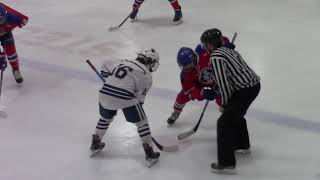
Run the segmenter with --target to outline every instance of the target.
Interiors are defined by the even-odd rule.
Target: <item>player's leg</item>
[[[190,100],[189,96],[182,91],[177,95],[176,100],[174,106],[174,110],[169,118],[168,117],[167,123],[170,125],[174,124],[176,120],[177,120],[183,109],[186,103],[190,101]]]
[[[144,1],[145,0],[135,0],[133,5],[133,9],[130,15],[130,19],[134,20],[134,18],[135,20],[140,6]]]
[[[251,152],[250,149],[250,143],[249,136],[246,119],[244,117],[248,109],[257,96],[260,90],[260,86],[256,84],[256,86],[249,88],[244,89],[246,90],[240,90],[240,92],[245,91],[246,91],[239,95],[235,93],[235,98],[236,98],[240,99],[238,101],[244,104],[240,107],[242,107],[242,117],[240,121],[238,121],[237,128],[238,126],[236,133],[237,133],[235,137],[236,139],[235,143],[235,148],[236,152],[244,154],[247,154]]]
[[[95,151],[103,149],[105,145],[105,143],[101,141],[109,127],[109,126],[117,112],[116,110],[110,110],[105,108],[99,103],[100,118],[97,123],[95,131],[95,134],[92,135],[92,141],[90,149],[93,151]]]
[[[12,34],[12,32],[9,32],[5,34],[3,38],[4,39],[2,44],[4,49],[4,51],[7,56],[9,62],[12,68],[12,71],[15,79],[17,83],[22,83],[23,81],[23,79],[20,70],[19,65],[19,61],[18,56],[16,50],[14,38]]]
[[[235,131],[235,121],[238,121],[241,116],[237,114],[236,116],[234,112],[233,111],[234,107],[227,107],[229,108],[225,108],[221,116],[218,118],[217,123],[217,148],[218,162],[212,163],[211,166],[211,170],[214,172],[223,172],[225,171],[229,173],[233,173],[235,172],[236,160],[233,147],[234,143]]]
[[[175,12],[175,15],[173,21],[175,24],[180,24],[182,21],[182,15],[181,6],[179,4],[178,0],[168,0],[173,8]]]
[[[249,138],[246,121],[244,117],[250,105],[257,96],[260,90],[260,84],[252,87],[242,89],[233,94],[232,98],[229,101],[222,114],[218,120],[217,125],[217,132],[218,154],[218,163],[212,163],[210,167],[214,170],[220,171],[226,169],[235,169],[236,161],[234,153],[235,149],[247,149],[250,147],[250,143]],[[241,138],[237,137],[240,136]]]
[[[130,122],[135,123],[136,127],[137,125],[137,130],[140,137],[145,154],[146,158],[146,160],[150,160],[157,159],[161,156],[159,152],[155,152],[153,151],[152,142],[151,132],[149,126],[147,118],[142,106],[138,103],[137,105],[122,109],[127,121]]]
[[[245,154],[249,154],[251,152],[250,149],[250,142],[249,137],[246,120],[243,116],[240,121],[238,123],[238,128],[236,130],[235,141],[235,145],[234,149],[236,153]]]

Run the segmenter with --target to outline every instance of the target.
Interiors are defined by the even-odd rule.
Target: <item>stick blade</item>
[[[171,142],[171,145],[170,142],[170,138],[164,138],[164,140],[166,140],[169,145],[168,144],[166,145],[162,145],[152,137],[152,140],[155,145],[156,145],[159,150],[169,152],[174,152],[178,150],[178,144],[175,142]]]
[[[120,28],[117,26],[112,26],[114,27],[109,27],[108,30],[110,32],[114,31]]]
[[[0,104],[0,118],[7,118],[8,116],[7,112],[6,111],[6,107],[4,105]]]
[[[195,133],[196,132],[192,129],[191,131],[184,132],[178,135],[178,139],[181,140],[185,139]]]
[[[169,146],[163,146],[163,149],[161,150],[168,152],[174,152],[178,150],[178,145],[173,145]]]

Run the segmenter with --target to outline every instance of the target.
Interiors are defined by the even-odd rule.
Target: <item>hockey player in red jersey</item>
[[[6,5],[2,3],[0,3],[0,41],[4,51],[0,53],[0,67],[3,72],[7,66],[6,58],[7,58],[12,68],[12,71],[15,79],[17,83],[22,83],[23,79],[20,72],[19,65],[19,61],[18,56],[16,50],[14,39],[12,32],[16,27],[22,28],[28,21],[28,17],[20,13]]]
[[[178,64],[182,70],[180,76],[181,83],[182,89],[178,94],[174,106],[174,110],[170,117],[168,118],[167,123],[170,125],[174,124],[176,120],[177,120],[185,105],[185,104],[191,100],[196,100],[201,101],[205,99],[210,100],[215,100],[217,105],[221,108],[221,97],[215,81],[212,76],[213,70],[210,64],[210,55],[208,51],[199,44],[194,51],[190,48],[183,47],[179,51],[177,57]],[[228,41],[230,40],[226,37],[223,37],[224,45],[226,47],[234,49],[235,48],[233,44]]]
[[[174,10],[175,14],[173,19],[173,23],[175,24],[179,24],[182,23],[182,15],[181,6],[179,4],[178,0],[167,0],[169,1],[171,5]],[[130,15],[131,20],[135,20],[140,6],[144,1],[145,0],[135,0],[133,5],[133,9]]]

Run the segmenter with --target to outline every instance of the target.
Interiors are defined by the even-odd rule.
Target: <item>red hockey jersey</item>
[[[188,72],[182,71],[180,75],[182,89],[185,94],[189,94],[191,99],[193,99],[202,100],[203,98],[201,95],[201,89],[204,87],[213,87],[216,85],[212,78],[213,77],[212,75],[213,71],[211,66],[210,65],[210,56],[208,52],[199,44],[196,48],[195,50],[198,56],[198,62],[195,68]]]
[[[21,28],[22,27],[27,23],[28,19],[28,17],[17,11],[6,5],[2,3],[0,3],[6,10],[8,14],[6,22],[2,25],[0,25],[0,35],[2,35],[8,32],[13,30],[14,28],[19,27]]]

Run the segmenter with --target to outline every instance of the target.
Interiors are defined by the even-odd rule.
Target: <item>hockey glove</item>
[[[192,100],[196,100],[200,101],[203,100],[203,97],[201,93],[203,91],[199,88],[193,87],[191,91],[189,93],[189,95],[188,93],[190,99]]]
[[[28,19],[23,19],[19,27],[21,28],[25,26],[28,22]]]
[[[231,49],[235,49],[235,45],[233,43],[229,42],[227,43],[226,44],[225,42],[224,47]]]
[[[3,72],[7,67],[6,55],[4,53],[0,53],[0,68]]]
[[[103,70],[102,69],[100,73],[101,75],[105,80],[106,78],[107,80],[108,76],[112,75],[108,72]]]
[[[223,47],[226,47],[231,49],[235,49],[235,45],[232,43],[230,41],[227,37],[223,36],[222,39],[223,37]]]
[[[210,100],[214,100],[217,94],[215,90],[211,89],[202,89],[201,94],[202,95],[204,99]]]

